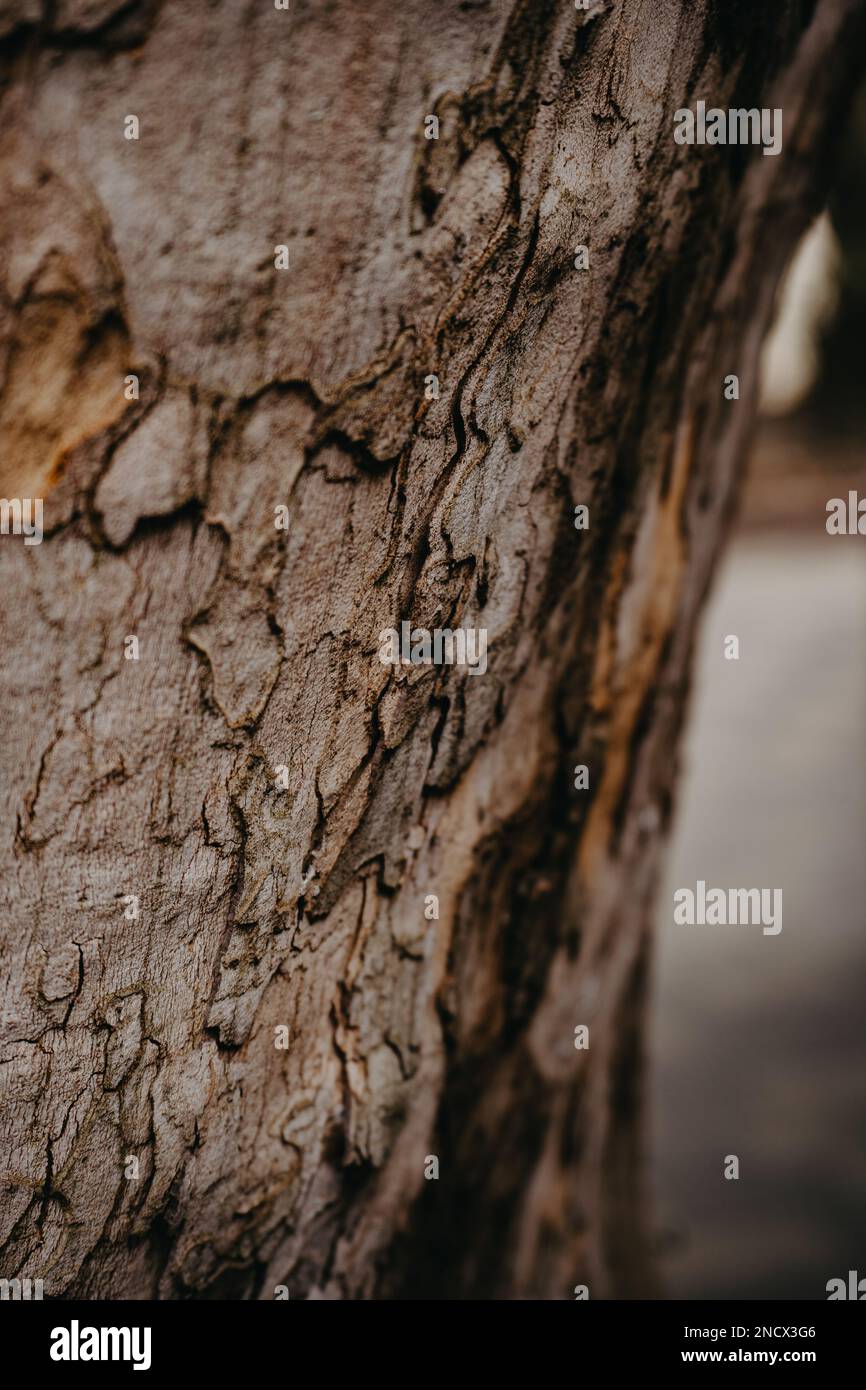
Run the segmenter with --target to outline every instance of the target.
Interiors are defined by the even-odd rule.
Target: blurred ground
[[[667,880],[660,895],[651,1036],[652,1178],[663,1297],[826,1298],[825,1282],[854,1268],[866,1275],[866,905],[866,537],[827,537],[824,508],[837,476],[851,477],[856,461],[863,495],[862,453],[825,461],[820,473],[785,450],[772,430],[761,442],[741,528],[729,550],[705,616]],[[784,888],[784,927],[778,937],[764,936],[759,927],[674,927],[671,894],[700,878],[715,886]],[[723,638],[732,632],[740,637],[740,661],[723,659]],[[740,1156],[740,1180],[724,1180],[723,1163],[728,1153]]]
[[[854,1268],[866,1276],[866,565],[866,536],[827,536],[825,503],[854,489],[866,497],[866,395],[863,360],[866,313],[866,85],[851,117],[828,208],[804,238],[782,285],[762,364],[763,422],[750,463],[739,524],[704,617],[668,874],[660,895],[650,1041],[651,1165],[662,1297],[826,1299],[826,1282]],[[671,895],[701,878],[711,886],[783,888],[784,926],[778,937],[764,936],[759,927],[676,927]],[[730,633],[740,637],[740,661],[725,661],[722,640]],[[741,1159],[737,1182],[722,1176],[728,1153]]]

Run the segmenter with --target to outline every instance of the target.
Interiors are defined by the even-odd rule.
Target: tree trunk
[[[647,1288],[640,1181],[641,1030],[652,904],[697,616],[727,523],[756,395],[756,365],[779,271],[820,200],[864,25],[862,0],[591,0],[585,13],[566,0],[274,4],[15,0],[1,21],[2,353],[0,493],[45,500],[45,542],[0,537],[6,784],[2,824],[4,1098],[0,1274],[43,1277],[47,1296],[196,1297],[429,1297],[627,1295]],[[784,153],[674,143],[674,111],[707,105],[784,108]],[[383,664],[380,634],[403,623],[487,631],[487,665]],[[725,400],[724,377],[736,373],[741,399]]]

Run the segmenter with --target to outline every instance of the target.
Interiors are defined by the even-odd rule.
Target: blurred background
[[[826,534],[826,502],[854,490],[866,497],[866,87],[855,108],[833,196],[798,248],[780,291],[775,322],[764,351],[761,424],[751,459],[739,521],[705,613],[697,658],[677,817],[659,904],[650,1031],[651,1164],[660,1293],[671,1298],[826,1299],[826,1281],[855,1269],[866,1278],[866,644],[866,537]],[[784,895],[784,930],[774,938],[753,927],[675,927],[672,893],[699,880],[721,887],[782,887]],[[726,635],[739,636],[740,660],[724,659]],[[724,1159],[739,1156],[740,1180],[724,1179]]]

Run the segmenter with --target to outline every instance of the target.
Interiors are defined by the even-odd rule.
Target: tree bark
[[[648,1288],[640,1181],[641,1038],[651,911],[697,617],[726,528],[755,404],[757,359],[780,269],[821,200],[864,29],[862,0],[692,0],[484,3],[273,4],[15,0],[0,21],[2,309],[0,493],[45,499],[45,542],[1,536],[5,804],[2,819],[3,1134],[0,1274],[43,1277],[47,1295],[106,1297],[312,1297],[569,1297],[630,1295]],[[710,105],[784,108],[784,151],[676,145],[672,117],[700,98]],[[488,668],[383,665],[379,633],[401,624],[487,629]],[[727,374],[739,375],[741,399],[723,398]],[[589,767],[589,790],[574,789],[575,765]]]

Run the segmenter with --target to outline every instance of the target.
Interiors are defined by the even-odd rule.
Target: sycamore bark
[[[640,1173],[641,1036],[652,904],[697,616],[729,518],[756,395],[758,354],[780,269],[823,196],[864,26],[862,0],[593,0],[585,12],[566,0],[321,3],[14,0],[0,15],[0,494],[45,499],[44,543],[0,536],[3,743],[0,1275],[44,1277],[47,1296],[271,1297],[280,1283],[295,1297],[546,1297],[625,1295],[646,1288]],[[784,108],[784,152],[675,145],[673,113],[695,103]],[[385,667],[377,634],[403,621],[488,630],[488,670]],[[574,790],[575,765],[589,767],[589,790]],[[736,403],[722,394],[729,373],[741,381]],[[575,506],[589,506],[589,529],[574,528]]]

